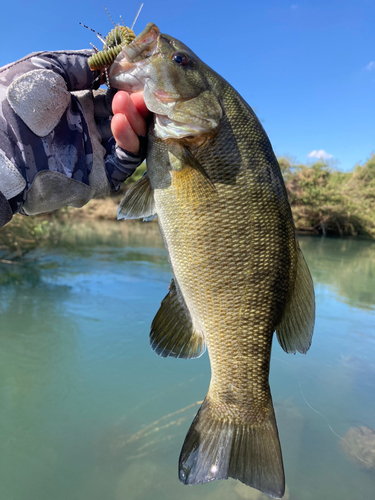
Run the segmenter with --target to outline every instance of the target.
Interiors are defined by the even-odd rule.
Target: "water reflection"
[[[313,275],[314,282],[328,285],[346,302],[353,306],[374,310],[375,298],[374,282],[375,278],[375,243],[367,241],[353,240],[304,237],[300,239],[300,246],[305,255]]]
[[[114,248],[122,248],[126,247],[137,248],[143,248],[164,249],[164,247],[156,221],[145,223],[138,221],[128,221],[106,222],[88,221],[85,223],[76,223],[60,232],[60,236],[56,243],[57,248],[64,248],[74,252],[96,248],[102,246]]]
[[[157,224],[89,223],[64,232],[56,248],[35,252],[27,265],[16,269],[0,265],[0,443],[0,498],[7,500],[104,500],[213,500],[266,499],[261,494],[232,480],[211,483],[203,486],[187,487],[180,485],[177,475],[178,456],[188,428],[208,387],[210,372],[207,356],[189,361],[159,358],[150,350],[148,337],[149,327],[169,284],[170,272]],[[375,247],[369,242],[301,238],[300,243],[313,274],[317,296],[317,321],[312,348],[307,355],[288,356],[274,343],[271,365],[271,384],[283,451],[290,500],[374,498],[375,474],[359,468],[343,451],[340,440],[328,427],[343,436],[352,428],[375,428],[375,339],[373,330],[375,315]],[[303,399],[325,416],[314,412]]]
[[[40,282],[41,274],[41,270],[39,266],[32,262],[27,262],[22,263],[18,263],[8,264],[0,263],[0,287],[12,285],[13,284],[19,286],[23,284],[30,286],[35,286]]]

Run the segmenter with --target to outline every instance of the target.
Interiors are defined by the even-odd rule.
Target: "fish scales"
[[[226,128],[224,124],[210,149],[210,158],[201,158],[198,149],[196,157],[204,166],[211,180],[218,173],[215,185],[218,192],[217,199],[207,203],[207,199],[193,200],[198,205],[193,209],[189,204],[181,204],[178,193],[185,187],[174,177],[170,188],[155,191],[155,205],[168,249],[173,271],[193,318],[193,323],[199,325],[204,334],[210,356],[212,375],[209,397],[213,400],[215,408],[220,412],[222,401],[227,401],[229,394],[234,405],[230,413],[234,417],[236,412],[260,415],[259,409],[264,403],[264,392],[268,394],[268,369],[271,341],[277,319],[272,311],[280,311],[279,301],[285,301],[287,290],[284,284],[289,281],[284,274],[289,274],[288,261],[295,261],[296,245],[290,245],[287,235],[293,231],[289,207],[284,197],[280,202],[285,204],[284,210],[270,213],[269,207],[272,202],[280,204],[278,197],[270,197],[271,191],[258,188],[260,182],[270,186],[267,173],[254,173],[248,166],[247,158],[253,158],[252,145],[247,141],[237,141],[241,157],[237,176],[244,178],[234,186],[229,186],[219,181],[229,178],[233,169],[230,153],[226,153],[227,165],[223,164],[221,152],[228,144]],[[251,111],[244,104],[241,120],[236,112],[236,119],[231,128],[235,132],[240,131],[246,136],[252,135]],[[244,352],[239,363],[227,365],[222,363],[224,345],[228,359],[235,360],[235,353]],[[230,388],[233,380],[243,387],[235,396]],[[263,389],[254,391],[260,385]],[[238,223],[238,213],[242,220]],[[222,217],[223,211],[228,217]]]
[[[279,166],[267,136],[253,111],[234,89],[179,41],[159,32],[151,23],[119,56],[110,72],[111,85],[128,90],[144,89],[145,103],[154,114],[154,121],[148,130],[147,177],[128,192],[120,206],[120,213],[129,218],[157,213],[160,230],[167,250],[174,280],[152,324],[151,345],[161,356],[191,357],[200,356],[206,343],[211,365],[211,381],[207,395],[189,430],[180,456],[179,475],[182,482],[191,484],[232,477],[277,498],[283,496],[285,485],[281,452],[268,379],[273,334],[276,330],[281,346],[288,352],[306,352],[310,346],[314,320],[314,295],[311,278],[297,243],[291,212]],[[148,190],[153,194],[153,205],[146,201],[142,210],[135,210]]]

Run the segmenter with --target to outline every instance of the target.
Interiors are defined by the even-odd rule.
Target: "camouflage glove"
[[[30,215],[57,209],[67,205],[81,207],[92,198],[99,197],[119,188],[121,184],[143,160],[145,155],[145,144],[141,137],[141,150],[137,156],[117,147],[110,131],[111,103],[114,92],[99,91],[94,95],[92,89],[96,76],[88,67],[87,60],[92,54],[91,50],[77,51],[45,52],[35,53],[0,69],[0,227],[9,221],[14,213],[19,212]]]

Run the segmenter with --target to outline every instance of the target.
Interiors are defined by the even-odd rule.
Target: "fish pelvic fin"
[[[310,347],[314,328],[315,318],[315,297],[313,283],[310,273],[301,250],[298,247],[297,270],[295,284],[294,288],[287,301],[281,321],[276,328],[276,332],[279,343],[286,353],[294,353],[297,351],[305,354]]]
[[[117,219],[135,219],[142,218],[145,220],[151,220],[156,213],[155,208],[153,190],[148,176],[146,172],[141,178],[132,185],[127,191],[117,210]]]
[[[232,421],[230,417],[223,419],[218,419],[218,413],[206,397],[189,430],[182,449],[179,462],[179,480],[185,484],[193,484],[204,483],[214,480],[227,479],[231,477],[239,480],[245,484],[275,498],[280,498],[284,495],[285,483],[283,464],[281,450],[273,407],[270,400],[269,412],[261,423],[242,422]]]
[[[202,335],[195,331],[189,311],[174,279],[172,279],[169,289],[169,292],[163,300],[159,309],[151,325],[150,340],[151,346],[157,354],[163,357],[194,358],[200,357],[206,350],[205,343]]]

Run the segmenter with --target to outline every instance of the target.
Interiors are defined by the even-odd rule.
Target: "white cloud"
[[[375,61],[371,61],[365,68],[366,70],[370,71],[375,70]]]
[[[308,155],[309,158],[317,158],[323,160],[327,160],[333,158],[333,155],[331,155],[327,153],[323,150],[312,150]]]

